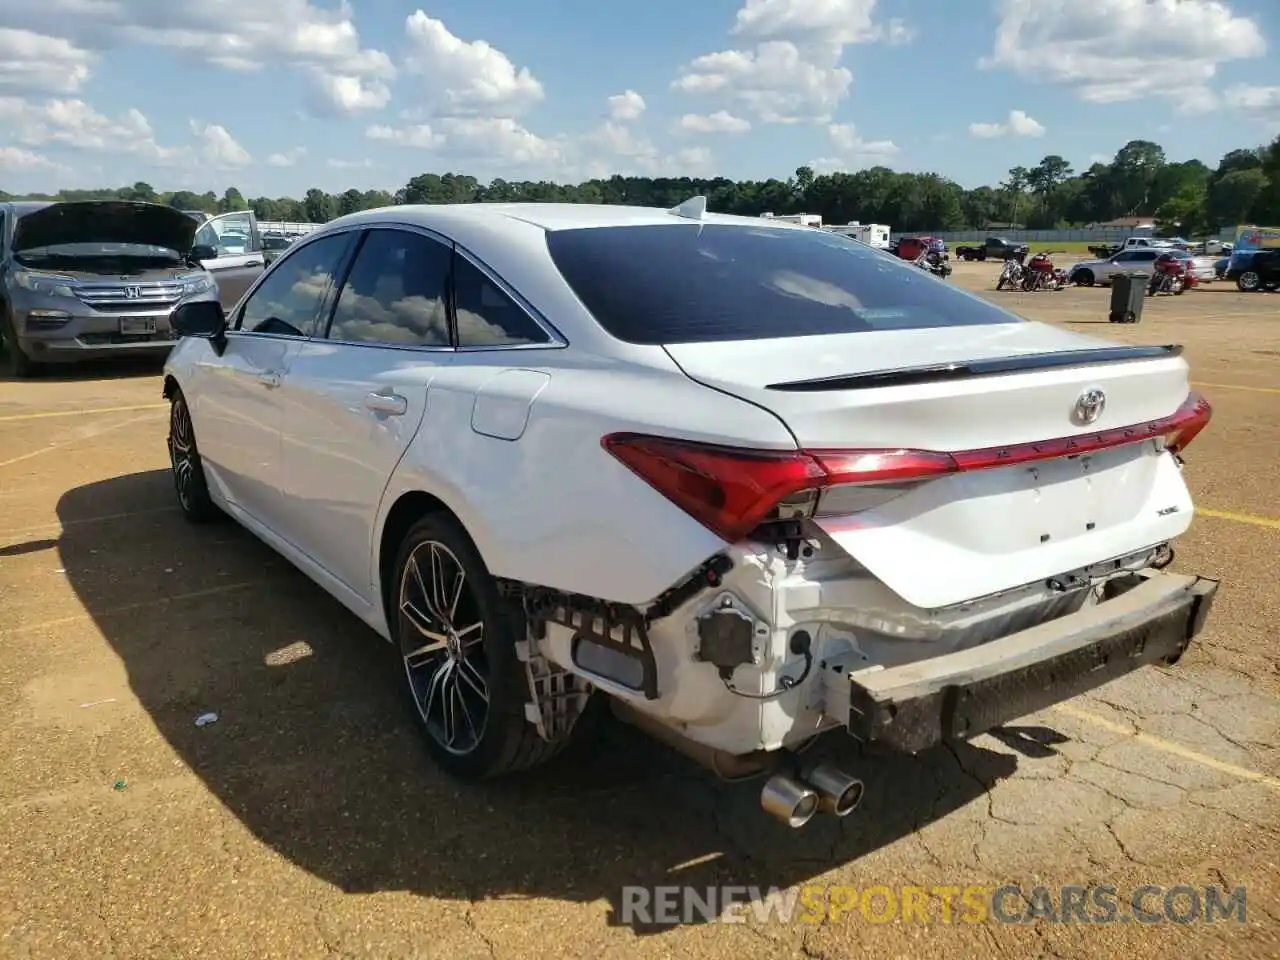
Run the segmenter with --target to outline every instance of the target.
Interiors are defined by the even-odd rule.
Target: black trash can
[[[1147,274],[1135,272],[1114,274],[1111,283],[1111,291],[1109,321],[1113,323],[1136,323],[1140,321],[1145,301],[1146,286],[1149,279]]]

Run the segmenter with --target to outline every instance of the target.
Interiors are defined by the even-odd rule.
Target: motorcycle
[[[1022,289],[1026,292],[1036,292],[1042,290],[1058,289],[1057,272],[1048,252],[1034,254],[1027,262],[1022,283]]]
[[[1153,266],[1153,272],[1148,282],[1146,293],[1148,297],[1163,293],[1181,295],[1191,284],[1192,278],[1187,268],[1186,262],[1178,258],[1166,254],[1158,257]]]
[[[953,268],[939,251],[922,251],[911,263],[916,266],[935,276],[945,279],[950,275]]]
[[[925,257],[927,268],[932,274],[945,280],[952,273],[953,269],[945,256],[938,250],[934,249],[926,253]]]
[[[1017,289],[1022,285],[1025,271],[1022,264],[1019,260],[1011,258],[1006,260],[997,283],[996,291],[1003,290],[1006,286],[1010,289]]]

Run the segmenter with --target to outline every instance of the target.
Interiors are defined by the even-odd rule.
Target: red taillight
[[[957,452],[910,450],[813,450],[761,451],[635,434],[612,434],[601,439],[604,448],[671,501],[728,542],[739,541],[771,516],[782,502],[801,492],[839,486],[911,483],[958,472],[967,472],[1079,455],[1163,437],[1169,450],[1179,454],[1210,421],[1212,410],[1203,397],[1193,393],[1173,415],[1142,424],[1060,439]]]
[[[1212,420],[1212,409],[1205,397],[1193,393],[1179,410],[1169,420],[1174,421],[1165,435],[1168,449],[1175,454],[1180,453]]]
[[[825,474],[814,459],[802,451],[756,451],[633,434],[616,434],[602,438],[604,448],[671,501],[728,542],[739,541],[764,521],[783,499],[802,490],[820,486]]]

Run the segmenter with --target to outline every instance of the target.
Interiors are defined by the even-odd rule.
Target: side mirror
[[[212,260],[218,258],[218,251],[216,247],[209,245],[199,244],[191,247],[190,259],[197,261]]]
[[[221,339],[226,329],[226,319],[221,303],[216,300],[188,302],[177,307],[170,316],[170,328],[180,336],[204,338],[217,341]]]

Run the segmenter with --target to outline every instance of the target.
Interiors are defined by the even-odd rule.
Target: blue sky
[[[1280,132],[1280,4],[1273,0],[975,0],[934,5],[915,0],[656,0],[639,6],[599,0],[432,1],[204,0],[196,5],[137,0],[0,0],[0,187],[12,192],[147,181],[160,188],[222,189],[234,183],[247,195],[300,195],[308,188],[397,188],[416,172],[452,170],[490,177],[574,180],[617,172],[662,175],[787,176],[799,165],[851,170],[882,163],[898,169],[937,171],[967,186],[998,182],[1009,168],[1056,152],[1081,169],[1136,137],[1156,140],[1173,160],[1199,157],[1212,165],[1228,149],[1261,143]]]

